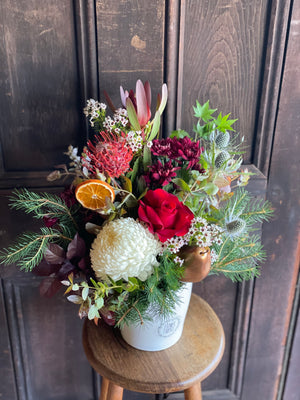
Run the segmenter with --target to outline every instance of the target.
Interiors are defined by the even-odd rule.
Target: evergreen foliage
[[[70,242],[72,239],[63,235],[59,230],[43,227],[42,226],[39,233],[30,232],[24,233],[17,238],[16,242],[0,253],[0,262],[7,264],[15,264],[20,267],[21,270],[30,271],[41,262],[44,253],[50,242]]]
[[[140,323],[144,320],[151,319],[158,314],[165,316],[172,314],[175,305],[178,300],[177,294],[176,293],[181,286],[180,278],[182,277],[184,270],[182,267],[177,266],[167,253],[162,258],[160,266],[155,268],[153,274],[144,282],[140,282],[139,289],[127,294],[126,299],[118,299],[115,310],[117,319],[119,326],[125,323]],[[151,309],[147,315],[146,311],[151,303]]]
[[[217,250],[219,255],[218,260],[212,265],[211,272],[213,274],[217,274],[221,273],[234,282],[252,279],[255,277],[259,276],[259,272],[258,263],[264,261],[265,257],[265,253],[262,249],[259,236],[253,235],[231,240],[228,235],[221,247]]]
[[[57,242],[61,244],[65,247],[72,239],[78,230],[78,227],[73,215],[76,212],[77,208],[72,209],[67,207],[64,201],[58,196],[52,194],[31,192],[26,189],[14,190],[9,199],[11,209],[21,210],[28,214],[32,213],[36,219],[50,218],[57,219],[55,228],[40,227],[40,232],[25,232],[16,239],[15,243],[0,252],[0,262],[7,264],[15,264],[26,271],[30,271],[41,262],[44,253],[47,248],[49,243],[53,242]]]
[[[68,227],[68,231],[73,231],[74,236],[78,228],[78,227],[73,215],[78,210],[78,206],[72,210],[66,204],[59,196],[48,193],[38,193],[29,191],[26,189],[14,190],[10,198],[10,208],[23,211],[28,214],[32,212],[34,218],[41,219],[45,217],[58,219],[58,224],[63,227]]]

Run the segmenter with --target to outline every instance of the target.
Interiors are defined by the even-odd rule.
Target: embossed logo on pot
[[[160,336],[167,337],[173,335],[176,331],[178,327],[180,320],[179,318],[171,318],[173,319],[164,320],[161,324],[158,329],[158,335]]]

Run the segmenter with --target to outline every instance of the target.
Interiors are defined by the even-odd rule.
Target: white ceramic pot
[[[174,309],[174,312],[166,318],[156,314],[152,321],[146,321],[142,324],[132,324],[127,326],[126,323],[121,329],[121,334],[124,340],[133,347],[145,351],[156,351],[163,350],[172,346],[180,339],[183,329],[184,323],[190,300],[192,289],[192,282],[183,283],[183,286],[178,293],[179,300]]]

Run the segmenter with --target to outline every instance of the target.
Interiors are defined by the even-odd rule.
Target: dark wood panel
[[[278,99],[280,94],[281,86],[282,73],[284,65],[286,38],[289,27],[289,17],[292,0],[271,0],[269,25],[267,25],[269,30],[266,48],[265,66],[263,73],[262,93],[258,102],[259,108],[255,147],[253,147],[253,162],[267,177],[269,169],[271,157],[274,132],[276,125],[276,119],[278,104]]]
[[[82,347],[81,340],[82,322],[78,317],[76,307],[63,297],[63,291],[50,299],[42,298],[39,294],[38,286],[41,279],[30,273],[21,272],[13,266],[1,266],[0,273],[3,282],[4,300],[1,310],[5,309],[5,315],[0,312],[1,330],[1,348],[3,356],[7,362],[2,368],[6,367],[6,378],[10,381],[15,374],[17,383],[5,388],[6,392],[10,389],[11,395],[2,398],[12,400],[46,400],[51,397],[71,400],[92,399],[94,390],[92,370],[86,360]],[[8,209],[8,197],[9,191],[2,191],[0,197],[1,209],[6,211],[1,218],[1,225],[0,248],[4,247],[11,243],[20,232],[31,230],[35,230],[36,226],[31,217]],[[6,381],[0,380],[1,391]],[[9,341],[13,344],[12,348],[8,345]],[[17,391],[17,395],[14,394],[14,387]]]
[[[92,380],[92,372],[86,360],[82,349],[81,338],[82,321],[78,318],[73,305],[60,295],[55,298],[49,299],[41,298],[38,289],[39,280],[28,274],[12,282],[5,281],[4,286],[11,337],[14,343],[14,367],[16,371],[20,399],[36,400],[34,399],[45,400],[51,396],[55,398],[63,398],[67,400],[76,399],[91,398],[93,389]]]
[[[215,390],[211,391],[207,391],[203,392],[203,400],[237,400],[238,398],[232,393],[228,390]],[[174,393],[176,394],[171,394],[168,396],[168,400],[184,400],[184,393]]]
[[[299,33],[300,6],[299,2],[294,2],[286,53],[285,66],[278,106],[276,126],[270,169],[268,191],[268,197],[275,209],[275,216],[272,222],[264,226],[263,233],[263,238],[269,258],[263,270],[262,277],[256,281],[254,294],[251,325],[250,330],[245,373],[247,377],[243,390],[243,400],[258,398],[275,399],[281,374],[281,369],[289,328],[291,313],[299,269],[299,226],[300,220],[299,207],[300,189],[299,162],[299,145],[300,137],[298,133],[300,121],[300,69]],[[299,388],[299,381],[294,382]]]
[[[2,35],[0,41],[0,56],[2,64],[2,72],[0,84],[1,123],[0,128],[4,171],[32,170],[37,171],[47,169],[62,161],[63,157],[62,152],[66,150],[69,143],[75,143],[79,141],[79,122],[82,114],[78,111],[78,78],[75,43],[73,8],[73,2],[69,0],[60,1],[54,0],[43,2],[36,0],[2,0],[1,5],[0,22]]]
[[[17,398],[14,371],[12,359],[11,346],[9,335],[8,327],[6,323],[6,313],[2,287],[2,280],[0,280],[0,321],[1,325],[0,334],[0,376],[5,377],[5,384],[0,384],[0,398],[13,400]]]
[[[288,350],[290,351],[289,355],[288,364],[288,369],[286,379],[284,386],[284,391],[283,400],[299,400],[299,381],[300,359],[300,325],[299,306],[298,302],[298,313],[293,340],[292,347]]]
[[[225,335],[225,349],[224,354],[220,363],[216,369],[208,378],[203,381],[202,386],[203,390],[212,390],[217,387],[220,389],[227,389],[228,385],[228,379],[231,357],[231,343],[234,326],[234,314],[236,298],[237,285],[222,276],[209,276],[203,281],[193,285],[193,291],[195,292],[208,302],[218,316],[223,326]]]
[[[137,1],[133,0],[127,1],[122,1],[115,0],[111,1],[97,1],[96,5],[97,19],[98,54],[99,76],[100,91],[104,89],[109,93],[116,105],[120,105],[119,86],[122,85],[127,89],[135,89],[135,83],[137,79],[141,79],[142,81],[149,80],[151,84],[153,96],[153,103],[154,109],[156,104],[156,96],[163,82],[163,67],[165,7],[165,2],[161,0],[155,0],[150,2],[147,0]]]
[[[222,322],[224,329],[226,342],[224,355],[220,364],[211,376],[206,379],[203,383],[203,390],[212,390],[217,387],[224,390],[229,389],[232,395],[239,395],[241,390],[241,386],[244,376],[244,365],[246,357],[246,349],[248,337],[248,331],[251,314],[251,309],[253,286],[253,281],[245,282],[241,284],[234,284],[229,280],[221,276],[210,276],[203,281],[194,285],[194,291],[206,300],[212,307]],[[265,199],[267,182],[266,177],[257,170],[254,166],[250,165],[248,169],[255,174],[250,181],[246,189],[257,199]]]
[[[181,36],[179,82],[180,88],[178,102],[177,126],[187,130],[191,132],[194,123],[192,107],[197,99],[202,103],[209,99],[211,106],[225,113],[231,112],[233,117],[240,119],[235,125],[235,129],[246,137],[248,147],[244,162],[251,163],[251,146],[254,139],[257,103],[259,92],[261,70],[263,59],[263,50],[268,1],[258,0],[239,0],[235,1],[225,0],[202,1],[186,0],[184,12],[184,37]]]

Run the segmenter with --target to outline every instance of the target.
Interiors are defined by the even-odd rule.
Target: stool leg
[[[185,400],[202,400],[202,394],[201,385],[200,383],[196,383],[196,384],[189,388],[185,390],[184,391]]]
[[[100,395],[99,400],[106,400],[107,398],[107,396],[109,384],[110,383],[108,379],[104,377],[102,377],[101,384],[101,391]]]
[[[107,396],[106,400],[122,400],[123,396],[123,388],[111,382],[109,382],[108,393],[107,391]]]

